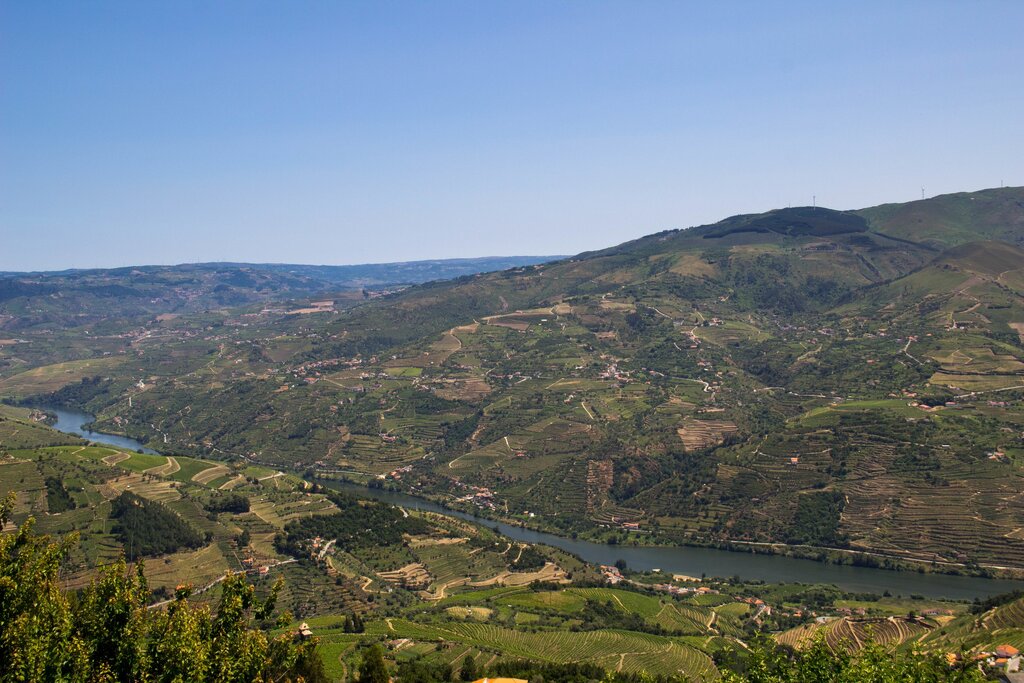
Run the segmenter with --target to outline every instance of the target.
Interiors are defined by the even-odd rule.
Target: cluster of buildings
[[[685,585],[681,586],[671,583],[662,583],[651,586],[655,590],[677,596],[705,595],[712,594],[717,594],[720,592],[706,586],[695,586]]]
[[[628,381],[630,378],[629,372],[620,370],[616,363],[612,362],[606,366],[606,369],[598,376],[605,379],[613,379],[617,381]]]
[[[1020,673],[1021,665],[1021,654],[1019,649],[1009,644],[1004,644],[996,647],[994,651],[979,653],[979,659],[983,658],[985,665],[992,669],[999,670],[1006,674]]]
[[[1024,683],[1024,674],[1021,670],[1021,654],[1019,649],[1009,644],[998,645],[993,651],[983,651],[974,655],[974,660],[982,670],[997,675],[1002,674],[1002,680],[1012,683]],[[956,653],[946,653],[946,659],[951,667],[959,665],[962,661],[960,655]]]
[[[487,487],[478,486],[462,485],[464,488],[468,489],[469,493],[463,496],[456,498],[455,502],[472,504],[485,509],[494,510],[498,508],[495,498],[495,493]]]
[[[393,470],[388,473],[376,475],[378,479],[385,479],[390,478],[396,480],[401,480],[402,476],[412,471],[414,466],[410,464]]]
[[[264,577],[268,575],[270,570],[270,566],[257,564],[255,558],[250,555],[243,558],[241,562],[246,573],[246,574]]]
[[[617,567],[608,565],[609,566],[603,565],[600,568],[601,573],[607,583],[615,585],[625,580],[620,570]]]
[[[1004,451],[1000,450],[996,450],[994,451],[990,451],[986,453],[988,459],[991,460],[1003,462],[1010,462],[1006,455]]]
[[[291,369],[291,373],[297,377],[303,377],[308,382],[321,376],[323,370],[340,366],[349,368],[361,366],[364,362],[360,357],[350,359],[336,358],[311,361],[302,364]]]
[[[673,582],[688,582],[692,585],[676,585],[678,583],[634,584],[647,588],[677,596],[684,596],[718,594],[720,592],[707,586],[697,585],[701,581],[695,578],[681,575],[673,575]],[[599,569],[606,582],[612,585],[616,585],[620,583],[636,583],[625,578],[618,567],[611,565],[601,565]],[[759,604],[764,604],[761,600],[757,600]],[[655,568],[655,572],[661,571]]]
[[[308,546],[310,559],[317,561],[323,561],[335,543],[335,539],[326,540],[320,537],[315,537],[309,540]],[[264,574],[261,570],[260,575]]]

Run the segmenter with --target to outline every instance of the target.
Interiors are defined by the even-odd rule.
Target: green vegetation
[[[35,400],[44,405],[62,407],[83,408],[93,401],[102,402],[109,399],[113,396],[114,382],[99,375],[82,377],[78,383],[70,383],[51,393],[37,396]]]
[[[60,565],[74,543],[73,536],[59,541],[33,534],[31,521],[9,534],[0,535],[0,661],[4,662],[0,677],[4,681],[88,681],[115,680],[264,681],[302,678],[310,682],[327,680],[313,642],[298,642],[289,634],[272,639],[259,626],[271,619],[277,588],[265,599],[258,599],[242,575],[225,576],[215,616],[209,609],[189,603],[189,588],[180,589],[165,611],[146,609],[150,599],[142,563],[130,570],[123,560],[101,571],[75,600],[61,588]],[[11,498],[0,505],[0,527],[9,520]]]
[[[340,511],[333,514],[303,518],[286,524],[283,536],[276,540],[277,547],[282,552],[294,555],[303,555],[302,544],[316,537],[336,540],[339,546],[347,550],[369,547],[386,547],[400,543],[404,534],[414,534],[426,532],[430,528],[423,518],[405,516],[402,512],[392,506],[383,503],[360,501],[353,497],[332,492],[330,499]]]
[[[48,509],[51,514],[56,514],[74,509],[77,506],[62,482],[56,477],[50,476],[45,478],[45,483],[47,495],[47,503]]]
[[[203,505],[209,511],[215,513],[229,512],[230,513],[245,513],[250,511],[250,501],[248,497],[244,495],[232,493],[216,495]]]
[[[788,542],[792,543],[834,547],[846,544],[838,533],[842,511],[844,507],[844,499],[840,492],[815,492],[802,494],[798,499],[797,509],[793,520]]]
[[[792,654],[778,648],[766,639],[756,643],[741,666],[742,672],[728,672],[723,679],[730,683],[768,683],[796,681],[815,683],[837,682],[846,683],[897,681],[934,682],[946,681],[969,682],[980,682],[987,679],[978,669],[967,664],[953,668],[939,655],[918,655],[904,654],[895,658],[888,650],[871,643],[853,655],[837,653],[820,638],[808,649]]]
[[[1024,290],[1015,267],[1024,254],[1010,242],[967,242],[959,228],[941,236],[946,253],[900,230],[900,210],[881,207],[861,212],[794,209],[728,219],[719,224],[659,234],[574,259],[413,287],[339,311],[289,314],[299,303],[178,313],[135,333],[147,351],[125,370],[121,364],[131,345],[65,329],[47,355],[18,354],[38,367],[0,372],[0,390],[17,397],[72,401],[96,413],[100,428],[136,435],[152,446],[181,452],[171,479],[216,488],[271,477],[278,467],[406,489],[493,516],[599,541],[727,545],[752,542],[775,551],[840,561],[968,572],[1024,567],[1023,518],[998,503],[1020,487],[1024,396]],[[914,213],[947,211],[993,228],[1010,217],[1021,190],[1009,189],[915,203]],[[122,467],[152,473],[162,460],[134,455]],[[71,364],[85,348],[104,371]],[[215,273],[242,288],[247,277],[223,270]],[[876,511],[888,510],[892,521],[879,525]],[[979,204],[999,213],[999,222],[978,209]]]
[[[145,499],[127,491],[120,494],[113,502],[111,508],[111,516],[116,522],[113,531],[124,546],[128,560],[134,560],[141,556],[156,555],[170,553],[183,547],[197,548],[203,545],[206,539],[178,515],[157,501]]]

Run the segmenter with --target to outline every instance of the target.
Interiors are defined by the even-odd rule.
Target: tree
[[[373,644],[364,652],[358,674],[358,683],[389,683],[390,679],[383,656],[383,652],[380,644]]]
[[[939,656],[904,653],[897,657],[876,643],[870,642],[853,655],[840,648],[833,650],[820,634],[809,647],[801,651],[791,652],[776,645],[769,636],[761,634],[752,640],[743,670],[723,671],[725,683],[895,683],[903,682],[938,683],[980,683],[986,679],[975,667],[952,668]]]
[[[276,583],[266,598],[260,599],[243,574],[227,574],[221,585],[221,598],[216,612],[189,602],[191,586],[181,586],[165,610],[147,609],[152,598],[142,561],[130,569],[124,558],[100,571],[75,601],[60,587],[59,568],[78,538],[73,535],[58,540],[35,534],[31,518],[11,533],[0,536],[0,681],[64,681],[153,680],[240,683],[275,680],[303,680],[312,683],[326,680],[315,639],[299,642],[289,632],[272,639],[259,626],[270,619],[282,582]],[[13,495],[0,503],[0,528],[10,520]],[[287,614],[276,622],[282,627],[289,620]]]
[[[464,681],[475,681],[478,677],[477,664],[475,658],[468,654],[463,660],[460,672],[460,678]]]
[[[3,663],[4,678],[14,681],[51,680],[72,675],[86,664],[87,652],[80,642],[73,638],[73,622],[68,596],[59,588],[58,573],[62,559],[66,556],[77,539],[73,534],[58,542],[52,542],[31,532],[35,520],[29,519],[13,534],[0,534],[0,659]],[[0,528],[9,520],[14,498],[12,494],[0,504]]]

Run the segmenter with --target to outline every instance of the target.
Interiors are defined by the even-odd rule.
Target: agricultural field
[[[506,656],[545,662],[564,663],[574,661],[592,662],[616,671],[633,672],[647,671],[652,674],[678,674],[694,677],[714,677],[715,667],[709,656],[693,647],[672,639],[632,632],[599,630],[580,633],[564,632],[539,633],[525,632],[483,624],[455,623],[441,627],[429,627],[394,619],[382,624],[372,623],[370,633],[430,642],[445,641],[474,647],[486,651],[498,650]]]
[[[77,437],[57,432],[47,427],[45,423],[43,414],[37,411],[0,404],[0,447],[7,449],[18,449],[79,443],[83,441]]]
[[[852,619],[845,616],[820,623],[812,623],[795,628],[778,635],[776,639],[779,643],[795,648],[805,647],[817,637],[822,637],[831,649],[854,652],[863,647],[866,642],[874,642],[890,649],[894,649],[905,642],[915,640],[936,626],[934,624],[907,619],[903,617],[892,617],[873,619]]]
[[[727,646],[727,640],[706,627],[699,631],[700,638],[655,634],[656,620],[667,611],[657,598],[625,590],[593,589],[536,590],[520,587],[474,590],[447,598],[425,612],[419,605],[396,609],[390,615],[366,621],[365,633],[354,636],[343,631],[340,620],[320,616],[306,621],[322,642],[339,644],[325,649],[324,656],[334,671],[346,670],[357,663],[356,654],[360,645],[382,638],[391,644],[388,656],[397,663],[413,659],[431,663],[459,664],[467,655],[476,659],[479,666],[491,666],[501,661],[521,659],[553,663],[588,662],[613,671],[686,676],[698,680],[716,680],[719,675],[710,653]],[[667,602],[699,615],[702,623],[713,620],[710,609]],[[637,630],[621,627],[628,623],[645,630]],[[605,608],[606,601],[616,606]],[[566,626],[576,624],[571,632]]]
[[[943,335],[884,338],[850,317],[842,339],[809,326],[786,330],[728,313],[730,299],[707,307],[674,298],[652,284],[652,306],[628,290],[611,297],[580,294],[554,306],[525,308],[484,316],[413,341],[389,357],[304,361],[314,347],[290,319],[270,323],[279,333],[267,339],[244,327],[227,338],[193,339],[165,359],[158,334],[144,339],[145,390],[130,389],[133,410],[87,401],[103,428],[126,420],[132,434],[157,429],[149,445],[171,444],[179,454],[159,472],[180,481],[229,490],[277,473],[274,465],[362,481],[379,480],[498,517],[602,539],[617,528],[657,529],[671,542],[755,541],[886,552],[903,561],[994,564],[1023,561],[1012,537],[1006,549],[970,540],[1013,531],[1021,522],[1013,489],[1016,473],[1006,471],[1018,442],[989,421],[983,431],[964,431],[964,419],[1012,420],[1020,404],[1013,390],[996,396],[1004,406],[992,407],[986,395],[958,398],[956,409],[913,400],[940,391],[936,373],[973,371],[955,377],[1013,378],[1015,346],[974,332],[955,341]],[[842,528],[810,532],[799,527],[802,507],[822,488],[843,495]],[[935,425],[927,467],[896,464],[901,437],[893,419]],[[911,521],[935,525],[925,511],[968,490],[984,490],[960,520],[945,520],[928,535],[901,534]],[[760,380],[746,364],[755,357],[786,358],[793,381],[788,389]],[[897,522],[874,525],[871,514],[901,500]],[[833,388],[803,386],[827,366]],[[133,456],[124,466],[142,471],[159,466]],[[874,362],[889,384],[862,378]],[[714,336],[720,331],[750,331],[744,339]],[[286,523],[290,515],[266,513],[272,523]],[[994,451],[1006,453],[1006,460],[981,461]],[[858,365],[839,361],[844,356],[868,358]],[[243,425],[221,416],[250,415]],[[217,411],[201,397],[215,393]],[[188,317],[164,324],[187,327]]]
[[[380,639],[395,644],[387,656],[396,663],[412,661],[458,665],[469,655],[483,667],[520,659],[552,663],[582,662],[625,673],[677,674],[711,681],[719,676],[713,657],[732,649],[769,615],[749,595],[763,595],[783,614],[793,613],[814,588],[718,585],[712,593],[678,597],[643,588],[594,587],[599,573],[560,551],[510,542],[484,527],[447,516],[391,509],[390,519],[410,525],[399,543],[323,542],[296,555],[282,551],[274,538],[300,522],[377,509],[370,503],[353,503],[328,492],[310,492],[300,479],[266,467],[179,456],[146,455],[104,447],[81,445],[15,450],[3,465],[19,485],[18,516],[37,515],[42,532],[59,533],[85,528],[83,546],[72,557],[83,569],[68,576],[69,585],[80,586],[88,574],[83,567],[114,561],[121,550],[109,509],[117,496],[127,492],[162,505],[209,539],[201,548],[181,550],[147,560],[147,575],[158,596],[186,580],[198,586],[197,601],[215,601],[217,581],[224,571],[268,566],[268,575],[254,574],[257,590],[264,591],[278,575],[286,580],[279,604],[310,626],[322,641],[321,655],[331,676],[343,677],[353,670],[365,645]],[[893,648],[930,638],[933,626],[963,610],[953,604],[890,600],[832,601],[825,610],[865,607],[893,614],[857,620],[841,617],[819,624],[814,620],[781,633],[779,641],[799,648],[820,631],[835,648],[855,646],[871,637]],[[1014,639],[1013,607],[994,609],[987,620],[988,638]],[[789,458],[798,441],[764,442],[755,457]],[[53,513],[54,495],[47,477],[61,480],[73,507]],[[898,613],[908,606],[951,614],[915,622]],[[345,616],[362,614],[366,631],[357,634],[344,631]],[[824,448],[812,443],[798,456],[811,464]],[[531,433],[543,433],[559,420],[531,422]],[[241,484],[227,492],[218,481],[241,476]],[[245,496],[247,510],[234,510],[231,496]],[[592,487],[604,476],[600,468],[589,473]],[[232,510],[219,512],[212,505],[223,504]]]
[[[990,650],[1002,644],[1009,644],[1024,650],[1024,599],[1019,598],[979,613],[966,614],[941,624],[940,628],[933,629],[914,642],[916,646],[925,649],[937,650],[941,648],[970,651]]]
[[[69,565],[68,585],[80,585],[91,576],[94,567],[114,562],[126,547],[118,532],[118,521],[112,517],[112,501],[127,492],[158,505],[205,539],[200,548],[162,554],[148,563],[147,578],[158,594],[189,581],[199,587],[213,586],[225,571],[276,565],[289,559],[273,549],[272,538],[290,517],[329,513],[334,506],[321,495],[304,493],[301,486],[279,486],[277,477],[265,485],[252,477],[230,492],[247,503],[251,511],[211,513],[209,506],[228,495],[216,486],[218,479],[202,479],[202,473],[227,469],[223,464],[184,457],[169,457],[120,451],[111,447],[78,445],[12,450],[0,463],[0,495],[15,492],[14,523],[21,523],[29,516],[35,517],[38,532],[60,535],[78,531],[81,539],[72,549]],[[320,571],[318,581],[305,580],[299,583],[309,589],[335,582]],[[238,540],[243,531],[250,535],[249,545],[242,546]]]
[[[125,359],[118,357],[106,357],[69,361],[32,368],[8,377],[0,377],[0,395],[15,396],[24,396],[54,392],[69,384],[80,381],[82,378],[115,371],[125,363]]]

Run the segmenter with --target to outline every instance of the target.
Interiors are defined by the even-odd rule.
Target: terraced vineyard
[[[717,671],[710,657],[691,646],[667,638],[626,631],[611,631],[526,633],[486,624],[456,623],[443,626],[426,626],[399,619],[391,619],[386,622],[374,622],[368,633],[426,641],[449,641],[500,652],[508,656],[559,663],[578,662],[592,662],[617,671],[632,672],[648,671],[653,674],[680,674],[696,678],[715,679]]]
[[[735,433],[737,428],[735,424],[729,421],[703,420],[692,419],[684,421],[682,426],[677,429],[678,436],[688,450],[699,450],[721,443],[725,437]]]
[[[795,648],[801,648],[809,644],[815,637],[822,636],[830,648],[855,652],[868,642],[873,642],[892,649],[906,642],[919,639],[922,635],[932,630],[933,626],[925,622],[896,617],[891,617],[880,619],[855,619],[843,617],[822,623],[814,623],[806,624],[779,634],[776,638],[779,643]]]
[[[1024,651],[1024,599],[1017,599],[1007,604],[996,607],[981,614],[966,614],[944,624],[941,629],[935,629],[921,637],[914,645],[932,650],[946,649],[961,649],[972,651],[991,650],[1002,644],[1009,644]]]

